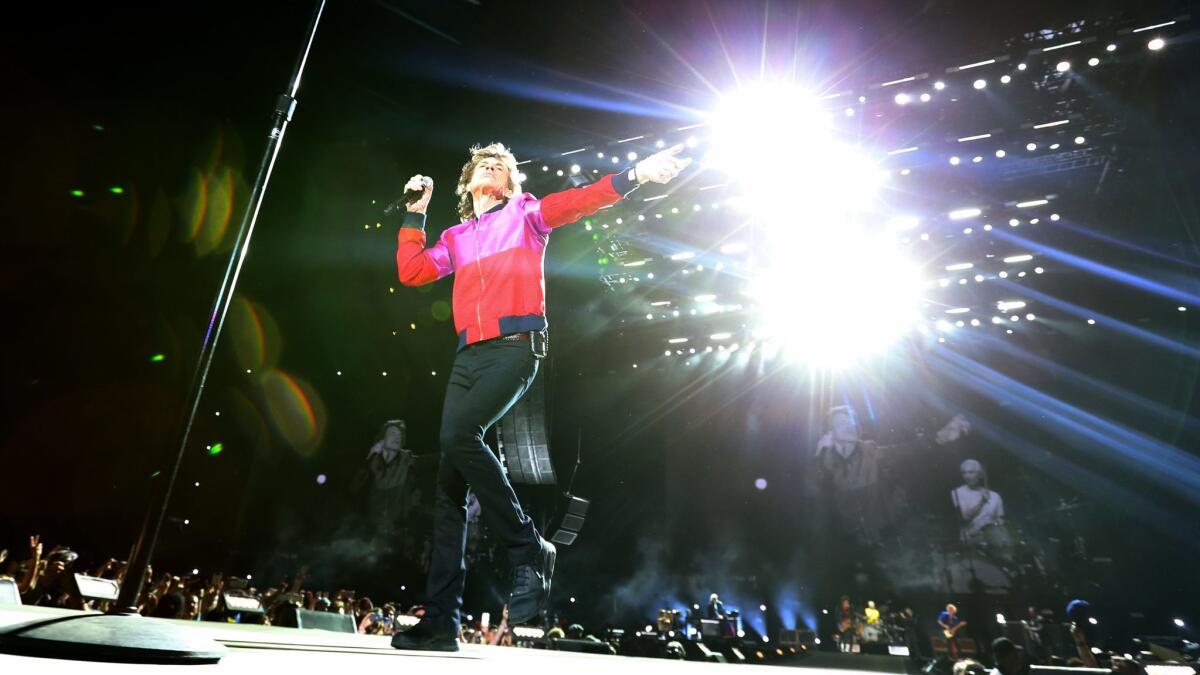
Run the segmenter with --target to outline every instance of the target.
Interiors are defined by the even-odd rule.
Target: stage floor
[[[581,674],[621,672],[626,675],[711,671],[715,669],[725,672],[768,666],[705,663],[478,645],[464,645],[458,653],[405,652],[392,649],[388,637],[347,634],[324,631],[204,622],[175,622],[193,629],[227,646],[229,654],[218,664],[198,666],[137,665],[93,662],[80,662],[0,654],[0,673],[78,673],[82,675],[116,673],[156,673],[170,670],[255,675],[298,672],[406,672],[435,670],[439,673],[564,673]],[[48,608],[0,605],[0,631],[11,625],[78,614],[72,611]],[[834,675],[853,675],[854,670],[811,668]]]

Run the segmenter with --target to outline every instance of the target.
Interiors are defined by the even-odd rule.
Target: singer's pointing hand
[[[654,154],[639,162],[635,168],[637,179],[640,184],[648,182],[667,183],[675,177],[692,162],[692,158],[680,158],[676,156],[684,149],[684,144],[679,144]]]
[[[418,174],[409,179],[404,188],[405,193],[422,193],[420,198],[406,205],[407,212],[419,213],[424,214],[432,195],[432,180],[424,176]]]

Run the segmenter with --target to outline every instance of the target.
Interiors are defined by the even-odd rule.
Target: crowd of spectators
[[[324,612],[353,617],[353,624],[360,634],[389,635],[415,623],[424,612],[421,605],[406,606],[392,601],[377,603],[350,590],[327,591],[304,588],[309,572],[303,567],[291,578],[260,588],[249,578],[228,577],[217,572],[206,578],[193,574],[156,573],[152,568],[147,570],[137,609],[144,616],[182,620],[250,623],[289,627],[297,627],[297,610]],[[54,546],[48,550],[38,535],[29,537],[27,555],[10,556],[8,549],[0,550],[0,579],[7,577],[16,587],[22,604],[104,612],[112,608],[113,601],[84,597],[75,575],[123,582],[127,572],[127,562],[112,558],[105,560],[89,560],[67,546]],[[471,616],[463,624],[460,638],[465,643],[511,646],[521,643],[508,623],[507,607],[503,607],[498,623]],[[546,636],[593,640],[577,623],[563,627],[551,626]]]
[[[327,591],[303,588],[309,576],[304,567],[291,578],[259,589],[249,578],[227,577],[217,572],[205,579],[195,575],[179,575],[147,569],[142,593],[137,608],[140,614],[153,617],[186,620],[249,623],[296,627],[299,610],[347,615],[359,634],[389,635],[414,624],[424,612],[420,605],[404,606],[395,602],[376,603],[349,590]],[[29,538],[27,556],[10,556],[8,550],[0,550],[0,577],[16,587],[22,604],[107,612],[113,601],[84,597],[75,575],[124,582],[128,563],[117,559],[88,560],[67,546],[54,546],[48,550],[36,534]],[[1038,649],[1028,650],[1003,637],[992,642],[990,651],[995,664],[992,675],[1028,675],[1031,664],[1042,663],[1056,666],[1106,668],[1118,675],[1146,675],[1145,663],[1169,663],[1196,666],[1196,643],[1182,642],[1178,656],[1161,646],[1134,642],[1135,654],[1093,648],[1080,624],[1071,623],[1072,653],[1066,658]],[[497,621],[467,615],[459,637],[463,643],[505,646],[532,646],[531,634],[509,625],[506,606]],[[576,623],[549,621],[543,637],[604,643],[611,654],[625,652],[617,642],[602,642]],[[984,675],[990,671],[982,662],[971,659],[931,663],[928,671],[956,675]],[[678,640],[670,641],[663,635],[663,646],[655,655],[667,658],[683,658],[684,650]]]

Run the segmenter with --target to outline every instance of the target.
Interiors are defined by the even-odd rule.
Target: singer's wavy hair
[[[501,143],[495,142],[485,146],[474,145],[470,148],[471,156],[470,160],[463,166],[455,192],[459,196],[458,213],[463,220],[468,220],[475,217],[472,195],[467,189],[474,171],[478,163],[487,157],[501,160],[509,170],[509,187],[511,191],[509,199],[522,193],[521,183],[516,179],[519,172],[515,156],[510,149]]]

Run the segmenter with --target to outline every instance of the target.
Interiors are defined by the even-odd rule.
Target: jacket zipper
[[[478,239],[479,219],[475,219],[476,261],[481,287],[481,293],[476,303],[477,325],[479,333],[479,339],[482,340],[483,329],[481,315],[481,300],[486,289],[485,286],[482,269],[480,261],[480,248]]]

